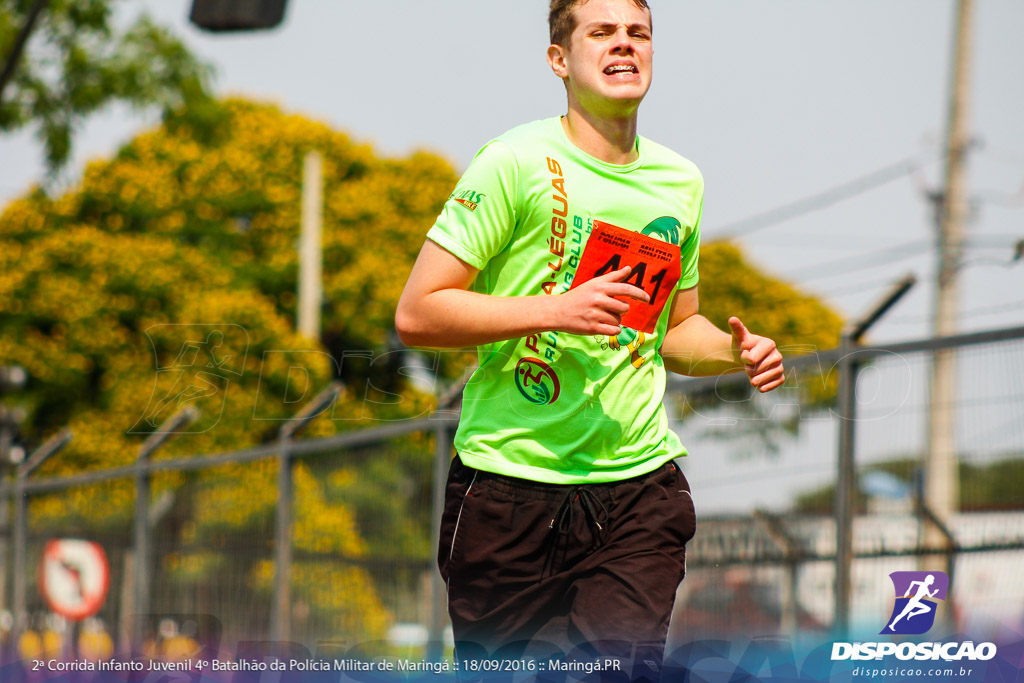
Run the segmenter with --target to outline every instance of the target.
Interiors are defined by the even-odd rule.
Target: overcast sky
[[[640,132],[694,160],[705,176],[704,240],[727,236],[738,221],[822,193],[910,158],[921,168],[870,191],[774,225],[750,221],[740,242],[751,259],[772,273],[823,295],[846,316],[858,315],[904,272],[916,272],[922,282],[873,332],[871,340],[911,339],[929,334],[935,261],[933,213],[924,193],[939,184],[948,105],[954,9],[952,0],[836,0],[710,1],[654,0],[655,75],[652,90],[640,112]],[[196,53],[216,67],[218,92],[269,100],[328,123],[395,156],[421,147],[442,154],[461,172],[483,142],[520,123],[565,112],[563,88],[546,65],[546,3],[542,0],[375,0],[290,0],[284,24],[274,31],[231,36],[206,34],[187,23],[191,0],[127,0],[121,5],[125,19],[142,9],[173,27]],[[970,128],[979,145],[970,157],[969,186],[976,203],[963,282],[962,329],[1007,327],[1024,321],[1024,262],[1008,268],[1014,242],[1024,235],[1024,1],[979,0],[976,5],[971,63]],[[155,119],[114,109],[88,124],[76,141],[74,170],[90,158],[107,155]],[[0,201],[6,202],[41,177],[41,151],[29,133],[0,138]]]

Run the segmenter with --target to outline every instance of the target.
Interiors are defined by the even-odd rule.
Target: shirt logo
[[[938,601],[945,600],[948,589],[949,580],[947,575],[940,571],[897,571],[889,574],[894,586],[896,598],[892,614],[887,624],[880,634],[897,634],[914,635],[926,633],[934,623]]]
[[[517,363],[514,374],[517,387],[524,398],[537,405],[549,405],[556,401],[560,392],[560,384],[557,375],[552,367],[540,359],[532,357],[524,357]]]
[[[642,234],[655,237],[674,245],[680,246],[680,223],[676,218],[665,216],[652,221],[642,230]]]
[[[485,197],[485,194],[479,193],[472,190],[465,190],[463,191],[454,193],[449,197],[472,211],[476,210]]]

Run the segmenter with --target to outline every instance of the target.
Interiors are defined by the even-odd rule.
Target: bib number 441
[[[653,332],[663,309],[681,276],[680,247],[649,236],[595,220],[593,230],[585,248],[570,290],[590,280],[628,265],[632,269],[626,281],[646,291],[650,297],[649,303],[630,300],[630,311],[622,317],[622,326],[649,333]]]

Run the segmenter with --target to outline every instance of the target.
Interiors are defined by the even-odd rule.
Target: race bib
[[[630,298],[626,300],[631,309],[622,317],[622,326],[652,334],[663,309],[681,276],[680,248],[670,243],[594,219],[593,229],[585,248],[570,289],[574,288],[594,278],[619,269],[627,265],[631,266],[631,272],[625,281],[646,291],[650,296],[650,304]]]

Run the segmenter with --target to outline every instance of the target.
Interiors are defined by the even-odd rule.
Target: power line
[[[976,146],[976,151],[992,160],[999,162],[1005,166],[1020,169],[1024,164],[1024,155],[1013,150],[993,148],[987,141],[982,140]]]
[[[789,250],[794,248],[811,250],[826,251],[848,252],[850,244],[835,240],[825,243],[815,242],[808,234],[771,234],[770,243],[759,243],[755,249],[760,250],[776,248],[785,248]],[[708,243],[725,242],[730,238],[711,238]],[[754,238],[743,244],[753,245]]]
[[[1015,310],[1024,309],[1024,300],[1019,300],[998,305],[972,309],[961,313],[959,317],[963,319],[1002,313]],[[934,321],[934,316],[930,315],[928,316],[904,316],[892,318],[889,322],[899,324],[910,324],[929,323]]]
[[[856,294],[862,294],[881,285],[891,286],[895,280],[890,274],[889,276],[868,281],[859,281],[855,284],[819,291],[818,294],[824,297],[835,298],[840,298],[847,295]],[[931,274],[920,278],[922,281],[926,281],[933,277]]]
[[[812,280],[847,274],[899,261],[922,252],[932,244],[929,240],[916,240],[898,245],[828,262],[786,274],[798,284],[803,284]],[[978,249],[1001,249],[1015,246],[1018,252],[1024,253],[1024,240],[1017,235],[992,233],[972,236],[964,241],[963,247]],[[859,293],[877,284],[888,284],[892,281],[890,277],[819,292],[823,296],[835,297],[847,294]],[[1012,267],[1021,260],[1021,256],[1016,255],[1007,261],[977,258],[964,261],[961,266],[985,264]]]
[[[1007,233],[999,234],[992,233],[986,234],[981,234],[969,235],[964,241],[962,246],[972,248],[1001,248],[1014,247],[1023,234],[1011,234]]]
[[[832,261],[788,274],[802,284],[812,280],[847,274],[902,260],[918,254],[931,245],[930,240],[917,240],[878,250],[843,259]],[[990,234],[968,239],[963,246],[971,248],[985,249],[1002,248],[1016,246],[1018,253],[1024,253],[1024,241],[1015,236]],[[1022,257],[1016,254],[1008,260],[978,258],[962,261],[961,267],[977,265],[997,265],[1005,267],[1014,267]],[[863,291],[875,284],[892,282],[890,278],[823,291],[821,295],[832,296]],[[998,243],[1009,239],[1017,239],[1016,244]]]
[[[909,157],[847,182],[824,191],[767,211],[725,225],[715,230],[716,236],[725,239],[740,237],[814,211],[822,209],[842,201],[875,189],[912,173],[920,167],[920,163],[915,157]]]
[[[1012,193],[989,191],[979,192],[976,196],[977,201],[1007,208],[1017,208],[1024,207],[1024,182],[1017,191]]]
[[[787,274],[801,283],[817,279],[823,279],[899,261],[919,254],[932,246],[932,242],[928,240],[913,240],[896,246],[867,253],[844,259],[839,259]]]

